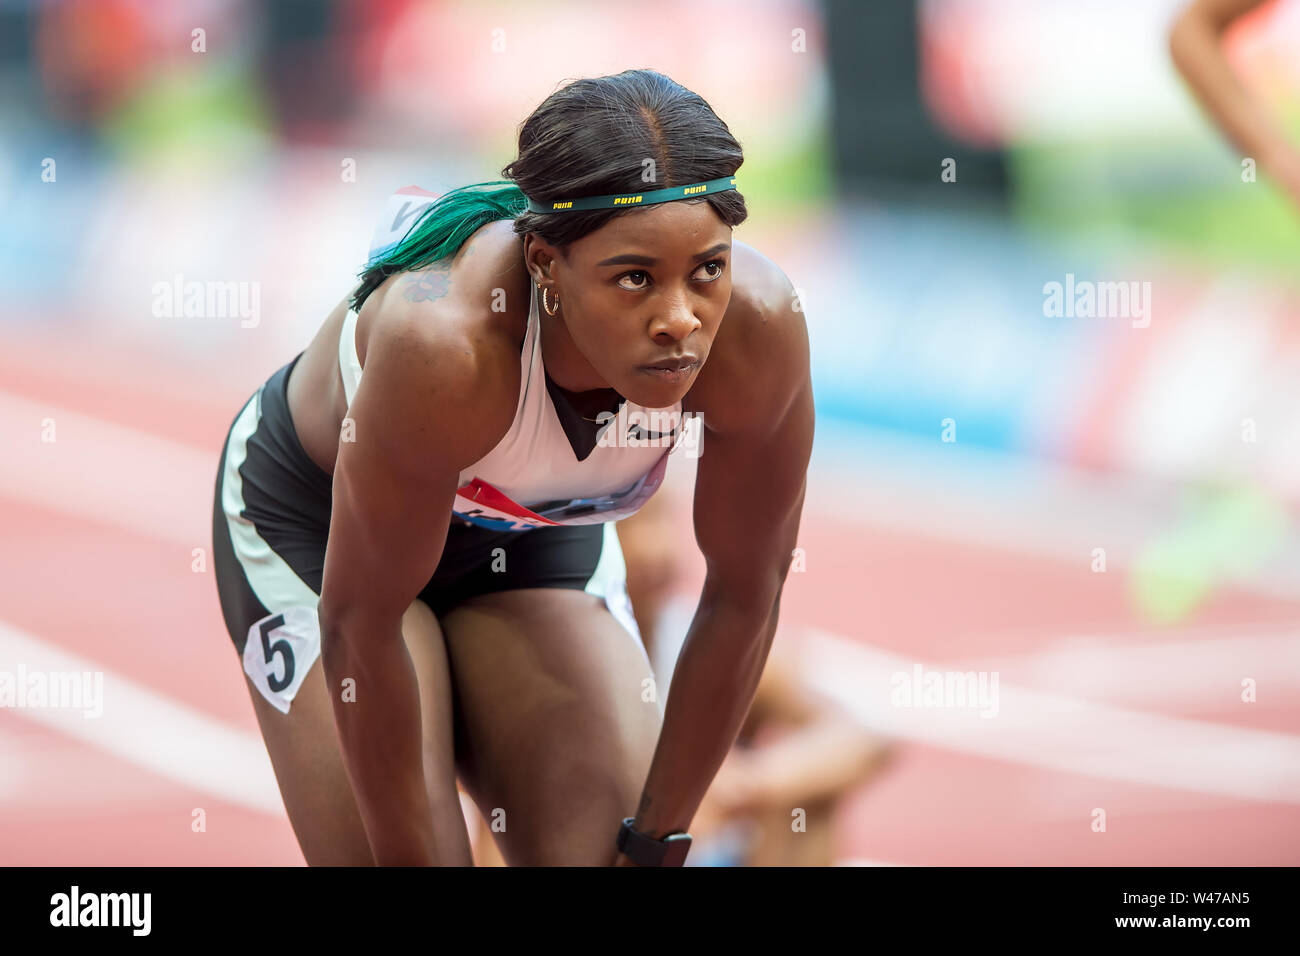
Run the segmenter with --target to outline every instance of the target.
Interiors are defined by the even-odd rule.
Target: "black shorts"
[[[267,380],[240,410],[227,434],[216,478],[213,519],[213,562],[221,607],[229,634],[252,679],[286,713],[288,703],[319,648],[319,630],[316,617],[332,508],[332,478],[306,454],[292,425],[287,400],[287,383],[301,353]],[[439,617],[470,596],[522,588],[552,587],[583,590],[603,598],[610,612],[639,640],[626,589],[623,558],[613,522],[505,532],[486,529],[451,517],[441,562],[419,596]],[[258,635],[250,649],[248,637]]]

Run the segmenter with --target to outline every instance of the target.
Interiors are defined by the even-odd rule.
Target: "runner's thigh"
[[[461,766],[464,782],[487,820],[504,810],[505,831],[498,836],[509,865],[604,865],[613,861],[620,819],[634,815],[659,734],[659,707],[652,694],[650,665],[638,638],[616,620],[601,597],[571,588],[527,588],[479,595],[463,602],[441,617],[457,691]]]

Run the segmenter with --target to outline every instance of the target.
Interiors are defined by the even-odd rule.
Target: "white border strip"
[[[985,719],[974,709],[893,706],[891,676],[899,671],[910,675],[917,663],[925,670],[943,670],[945,666],[896,655],[826,631],[808,630],[800,648],[814,686],[846,707],[871,732],[994,759],[1007,760],[1043,769],[1255,801],[1300,804],[1300,736],[1171,717],[1098,704],[1071,697],[1026,689],[999,680],[997,716]]]
[[[250,587],[262,605],[271,613],[298,606],[312,608],[317,606],[319,597],[258,534],[252,522],[240,516],[244,506],[241,475],[238,470],[247,457],[247,441],[255,431],[260,420],[261,388],[247,404],[237,419],[230,434],[222,490],[222,502],[235,556],[242,567]]]

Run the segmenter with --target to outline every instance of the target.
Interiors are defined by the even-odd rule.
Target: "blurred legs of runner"
[[[780,770],[764,771],[761,780],[753,780],[754,794],[781,793],[746,811],[730,811],[719,794],[736,784],[725,763],[691,826],[697,840],[699,865],[786,866],[830,866],[836,861],[834,812],[839,803],[877,773],[894,752],[891,743],[866,731],[838,708],[811,691],[801,673],[797,656],[777,646],[769,658],[741,737],[751,746],[734,748],[728,760],[743,764],[786,732],[808,749],[832,756],[813,762],[789,762]],[[627,567],[627,587],[647,651],[653,663],[670,673],[656,674],[661,694],[666,692],[681,635],[668,632],[685,626],[677,613],[664,613],[681,583],[683,563],[681,513],[690,514],[691,469],[670,470],[670,481],[639,512],[617,524]],[[793,829],[794,808],[802,809],[803,830]]]
[[[799,807],[805,812],[803,833],[792,830],[792,809],[785,807],[770,808],[754,817],[753,835],[742,865],[749,866],[803,866],[822,867],[831,866],[835,863],[834,825],[833,813],[843,794],[836,794],[813,803],[806,801]]]

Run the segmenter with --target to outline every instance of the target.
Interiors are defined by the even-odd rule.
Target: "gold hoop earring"
[[[543,307],[549,316],[555,316],[558,312],[560,304],[560,299],[558,293],[556,293],[555,302],[555,307],[553,310],[549,303],[549,287],[543,287],[542,291]]]

